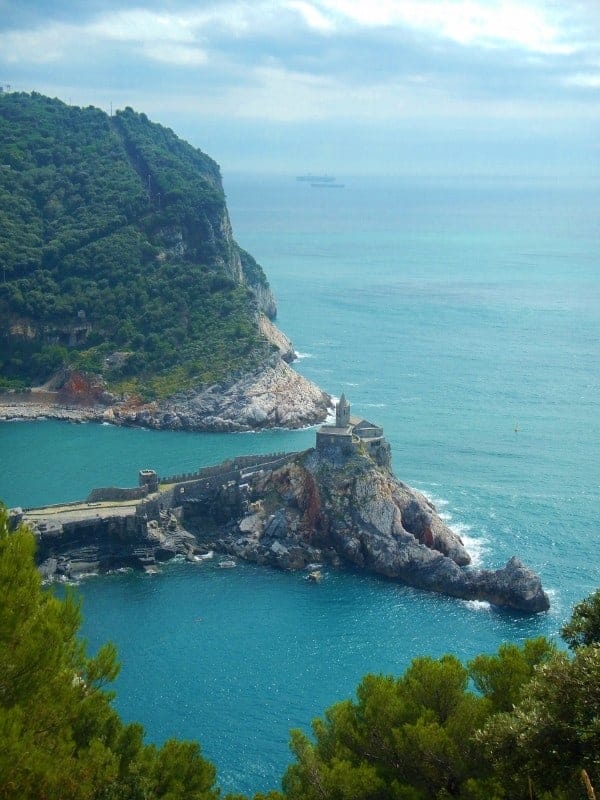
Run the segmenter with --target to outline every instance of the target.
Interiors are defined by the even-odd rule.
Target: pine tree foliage
[[[314,744],[298,730],[292,734],[292,750],[298,761],[288,769],[283,782],[284,794],[291,800],[317,800],[323,798],[378,800],[383,797],[410,800],[457,795],[468,780],[479,777],[473,734],[484,722],[489,706],[485,699],[468,691],[468,671],[455,657],[445,656],[437,661],[429,658],[417,658],[401,678],[367,675],[358,687],[356,700],[339,703],[327,711],[324,719],[313,722]]]
[[[0,506],[0,589],[2,596],[0,607],[0,800],[153,800],[158,797],[167,800],[218,800],[214,767],[203,758],[197,744],[170,740],[160,748],[144,744],[141,725],[124,725],[111,705],[112,694],[105,688],[117,676],[118,668],[114,646],[106,645],[93,657],[88,657],[78,634],[80,623],[79,604],[70,593],[63,601],[44,590],[33,560],[34,536],[21,525],[15,532],[9,532],[7,510]]]
[[[561,636],[572,650],[585,645],[600,644],[600,588],[576,605],[571,618],[561,629]]]
[[[295,759],[283,777],[282,790],[256,795],[255,800],[569,800],[588,800],[600,785],[600,644],[592,638],[596,593],[578,605],[563,633],[569,645],[575,630],[580,637],[571,655],[542,638],[501,646],[495,655],[479,655],[466,667],[454,657],[417,658],[400,678],[369,674],[360,682],[355,699],[335,704],[313,723],[313,737],[293,730],[290,742]],[[90,658],[79,638],[80,610],[73,594],[61,601],[43,588],[33,560],[35,538],[22,526],[9,533],[7,511],[0,506],[0,761],[0,800],[219,800],[214,767],[204,759],[197,743],[170,740],[161,747],[145,744],[143,728],[137,724],[124,725],[112,707],[109,686],[118,672],[115,649],[108,644]],[[245,800],[240,795],[225,800]]]
[[[528,799],[530,782],[538,792],[546,791],[552,797],[575,799],[586,796],[580,781],[581,772],[584,768],[593,786],[600,787],[600,644],[579,647],[572,658],[561,652],[539,668],[523,693],[521,702],[510,712],[492,716],[478,738],[506,789],[508,797]]]
[[[545,663],[557,654],[557,648],[543,636],[525,641],[521,647],[511,643],[502,643],[496,655],[480,654],[469,663],[470,674],[476,688],[489,699],[493,711],[510,711],[522,698],[522,692],[540,664]]]

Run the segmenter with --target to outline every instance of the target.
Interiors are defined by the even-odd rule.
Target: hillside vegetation
[[[255,796],[255,800],[573,800],[594,800],[600,777],[600,590],[577,606],[562,635],[572,652],[568,654],[544,638],[532,639],[520,645],[504,643],[496,655],[481,654],[465,666],[453,656],[417,658],[401,677],[367,675],[358,686],[356,699],[339,702],[313,723],[313,737],[294,730],[291,741],[294,760],[282,778],[282,790]],[[107,644],[93,657],[87,656],[77,634],[81,615],[72,594],[63,602],[44,589],[34,563],[34,535],[21,524],[11,534],[7,510],[0,503],[0,584],[4,593],[0,611],[0,800],[194,800],[219,800],[215,768],[203,758],[198,744],[170,740],[160,747],[145,744],[142,726],[123,723],[112,706],[113,693],[106,689],[118,672],[115,649]],[[225,800],[245,800],[239,795]]]
[[[271,352],[257,327],[259,305],[272,314],[273,306],[264,307],[269,286],[259,265],[233,241],[218,165],[205,154],[179,139],[174,133],[128,108],[111,117],[95,107],[77,108],[35,93],[0,94],[0,386],[18,388],[41,383],[64,365],[105,376],[110,388],[134,390],[148,397],[165,395],[192,384],[216,382],[234,371],[254,367]]]

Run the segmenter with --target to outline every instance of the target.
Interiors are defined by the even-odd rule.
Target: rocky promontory
[[[367,454],[357,452],[335,463],[317,450],[311,450],[271,473],[260,470],[249,477],[250,495],[258,500],[252,511],[213,542],[217,547],[246,560],[287,569],[299,569],[311,562],[353,566],[409,585],[468,600],[480,600],[530,613],[547,610],[550,604],[538,577],[514,557],[500,570],[480,570],[469,566],[471,559],[459,536],[446,526],[429,500],[394,477],[386,467],[377,465]],[[196,533],[202,531],[202,521],[189,506],[187,526]]]
[[[326,418],[331,402],[331,397],[295,371],[278,355],[274,355],[267,363],[253,371],[221,383],[180,393],[159,404],[148,405],[140,409],[131,410],[117,406],[105,411],[102,420],[125,425],[142,425],[147,427],[167,429],[224,432],[240,432],[274,427],[297,428],[314,424]]]
[[[40,417],[204,431],[243,431],[282,425],[294,428],[324,420],[330,398],[286,365],[296,357],[290,340],[275,327],[276,301],[263,268],[235,241],[219,167],[209,156],[129,107],[109,116],[97,108],[79,108],[36,93],[0,92],[0,117],[7,133],[0,140],[0,153],[5,191],[0,197],[0,216],[3,220],[3,279],[0,285],[0,393],[0,419]],[[42,190],[38,170],[51,163],[53,168],[45,171]],[[10,147],[19,141],[18,158]]]
[[[26,511],[23,519],[36,530],[41,568],[46,577],[72,577],[85,571],[103,571],[123,565],[146,569],[179,553],[197,562],[213,551],[255,563],[286,570],[353,567],[416,587],[467,600],[479,600],[528,613],[548,610],[549,602],[539,577],[514,557],[500,570],[475,569],[461,538],[445,525],[431,501],[396,478],[385,463],[376,463],[360,442],[349,452],[315,448],[301,453],[246,457],[188,475],[165,478],[161,482],[152,471],[140,472],[140,486],[133,489],[96,489],[84,503]]]

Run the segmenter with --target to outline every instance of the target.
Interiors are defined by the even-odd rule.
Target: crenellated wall
[[[200,468],[196,472],[188,473],[183,473],[165,477],[161,477],[160,482],[162,484],[184,483],[214,476],[225,476],[234,471],[238,471],[251,466],[271,466],[278,463],[283,463],[296,453],[291,453],[279,452],[262,455],[253,455],[236,457],[234,460],[228,460],[218,465]]]

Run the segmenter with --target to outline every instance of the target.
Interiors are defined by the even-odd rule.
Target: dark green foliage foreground
[[[20,387],[41,382],[64,364],[104,375],[114,387],[161,396],[193,383],[217,381],[235,369],[250,367],[264,357],[267,347],[257,331],[255,298],[246,285],[268,286],[263,271],[248,254],[242,254],[230,236],[219,168],[208,156],[177,138],[174,133],[128,108],[112,117],[93,107],[77,108],[35,93],[0,93],[0,386]],[[130,354],[123,363],[109,364],[103,358],[115,351]],[[241,254],[244,273],[234,271]]]
[[[430,800],[455,797],[470,800],[573,800],[587,797],[580,777],[584,768],[593,784],[600,786],[600,647],[593,645],[579,649],[572,660],[542,639],[528,641],[523,648],[505,644],[496,656],[479,656],[466,669],[451,655],[437,660],[418,658],[401,678],[367,676],[358,687],[356,702],[346,701],[329,708],[324,719],[313,722],[314,743],[298,731],[292,734],[292,747],[296,760],[283,779],[284,797],[290,800],[317,800],[321,798],[379,800]],[[483,693],[477,695],[467,688],[470,676]]]
[[[94,658],[87,658],[77,635],[80,623],[79,607],[71,595],[62,602],[43,590],[33,560],[34,538],[24,527],[13,534],[8,534],[6,509],[0,507],[0,585],[2,596],[0,607],[0,798],[19,800],[47,800],[95,798],[99,800],[153,800],[159,798],[201,800],[216,800],[219,792],[214,789],[215,771],[212,765],[203,759],[197,744],[170,740],[160,748],[143,744],[143,729],[138,725],[124,725],[111,706],[112,695],[104,688],[118,672],[114,647],[104,646]]]
[[[282,778],[283,791],[256,796],[255,800],[505,800],[591,800],[593,790],[583,783],[582,776],[600,788],[600,645],[597,632],[600,619],[600,591],[578,605],[563,632],[573,651],[572,656],[542,638],[501,646],[496,655],[479,655],[466,668],[454,656],[416,659],[402,677],[367,675],[358,687],[356,700],[337,703],[313,724],[313,740],[297,730],[291,734],[295,760]],[[114,648],[106,646],[93,658],[88,658],[77,636],[80,620],[78,605],[71,596],[61,602],[42,589],[33,559],[33,537],[24,527],[9,535],[5,508],[0,511],[0,799],[152,800],[156,798],[216,800],[215,769],[203,759],[197,744],[169,741],[160,748],[143,744],[143,731],[140,725],[124,725],[111,706],[112,695],[105,687],[117,673]]]

